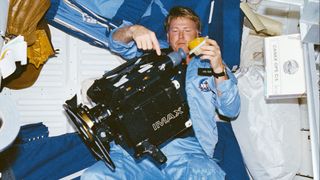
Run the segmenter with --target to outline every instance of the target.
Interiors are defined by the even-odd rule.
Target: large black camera
[[[92,86],[88,89],[87,94],[95,105],[91,108],[81,104],[77,106],[76,96],[69,100],[64,105],[67,114],[79,131],[80,135],[92,152],[105,162],[114,171],[115,166],[109,155],[109,142],[114,141],[125,148],[134,148],[134,157],[138,158],[145,154],[149,154],[156,162],[161,163],[166,162],[166,157],[157,146],[187,129],[192,125],[188,115],[188,107],[180,84],[174,77],[181,75],[178,66],[186,56],[182,49],[177,52],[172,52],[166,55],[158,56],[154,54],[147,54],[138,59],[132,60],[123,64],[111,71],[104,74],[102,78],[95,80]]]

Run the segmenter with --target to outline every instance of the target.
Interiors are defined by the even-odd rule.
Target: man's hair
[[[169,27],[170,29],[170,24],[174,19],[181,18],[181,17],[189,19],[195,22],[197,29],[200,33],[201,28],[201,24],[199,16],[191,9],[186,7],[178,6],[177,7],[173,7],[170,11],[167,17],[166,18],[164,25],[165,25],[165,29],[168,33]]]

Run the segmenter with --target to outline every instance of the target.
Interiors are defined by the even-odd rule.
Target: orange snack
[[[196,38],[188,43],[188,47],[190,50],[189,54],[193,54],[194,53],[196,55],[200,55],[201,53],[201,46],[203,46],[206,42],[207,37],[199,37],[197,38]]]

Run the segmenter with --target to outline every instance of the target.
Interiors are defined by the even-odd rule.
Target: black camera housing
[[[147,54],[138,59],[132,60],[121,65],[108,73],[104,74],[102,78],[95,80],[92,86],[88,89],[87,94],[95,105],[91,108],[81,104],[77,105],[76,98],[66,101],[64,107],[69,117],[74,123],[78,129],[82,138],[90,148],[100,159],[104,160],[111,169],[115,167],[108,153],[109,143],[113,140],[125,148],[133,148],[135,157],[138,158],[145,154],[149,154],[156,162],[161,163],[166,162],[166,157],[157,146],[174,137],[178,134],[190,128],[191,124],[189,118],[188,106],[179,82],[176,80],[176,76],[182,76],[178,66],[185,55],[181,50],[172,56],[172,54],[158,56],[154,54]],[[174,58],[178,58],[177,62]]]

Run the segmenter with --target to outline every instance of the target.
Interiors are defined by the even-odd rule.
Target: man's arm
[[[186,77],[186,91],[192,92],[191,96],[195,96],[194,100],[198,99],[197,94],[205,96],[204,100],[196,100],[201,102],[209,107],[209,104],[213,105],[220,115],[233,119],[239,114],[240,110],[240,98],[237,86],[237,79],[228,68],[226,71],[228,79],[222,81],[216,84],[216,78],[207,76],[202,76],[198,75],[198,69],[199,67],[203,68],[207,68],[211,67],[212,68],[211,64],[207,63],[202,63],[202,60],[198,58],[194,58],[188,65]],[[207,102],[208,99],[211,103],[204,103],[202,102]],[[200,107],[205,109],[208,107],[204,107]],[[190,96],[190,93],[186,95]],[[188,99],[189,102],[189,96]]]
[[[215,83],[216,91],[216,107],[219,114],[232,119],[238,116],[240,109],[241,104],[240,102],[240,98],[237,85],[237,80],[233,74],[224,64],[222,60],[220,48],[216,41],[207,38],[207,44],[201,47],[203,49],[201,59],[209,59],[211,67],[215,73],[220,73],[224,71],[225,75],[220,77],[213,77]]]
[[[217,109],[219,114],[232,119],[236,118],[240,112],[240,108],[241,104],[240,97],[237,85],[237,80],[232,72],[228,69],[227,70],[227,75],[229,79],[222,82],[218,84],[216,84],[217,94],[218,94],[217,99],[217,105],[216,103]]]
[[[161,55],[161,52],[159,43],[154,32],[140,25],[129,25],[131,26],[126,26],[119,28],[112,34],[112,38],[114,41],[118,41],[126,44],[132,41],[135,41],[136,45],[137,45],[138,49],[149,50],[155,50],[158,55]]]

